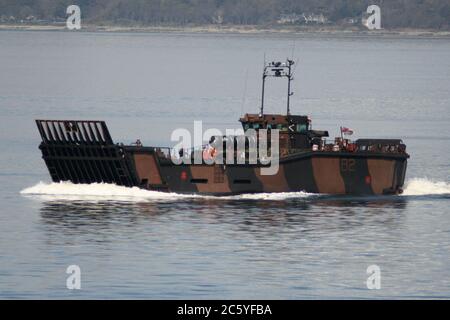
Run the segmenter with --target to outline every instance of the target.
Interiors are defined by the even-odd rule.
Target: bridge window
[[[307,125],[305,124],[297,124],[297,132],[304,133],[308,132],[307,131]]]

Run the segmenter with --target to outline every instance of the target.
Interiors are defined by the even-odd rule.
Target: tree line
[[[82,17],[85,22],[100,24],[139,25],[155,25],[222,24],[271,26],[280,22],[280,17],[284,15],[298,15],[307,14],[322,15],[326,17],[329,24],[339,24],[350,18],[360,18],[369,5],[375,4],[380,6],[382,15],[382,24],[384,28],[415,28],[450,29],[450,0],[0,0],[0,15],[1,21],[33,20],[50,21],[66,19],[66,8],[72,4],[79,5],[82,11]],[[293,21],[294,25],[302,21]]]

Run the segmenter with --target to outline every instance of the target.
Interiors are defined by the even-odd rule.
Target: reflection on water
[[[250,200],[230,200],[196,199],[179,200],[174,202],[149,202],[91,201],[44,201],[40,210],[43,223],[54,230],[59,230],[66,233],[89,232],[95,233],[100,231],[128,227],[134,227],[138,224],[157,224],[180,221],[201,224],[219,224],[225,230],[231,227],[234,231],[255,232],[267,231],[274,232],[283,232],[287,230],[303,232],[342,230],[359,226],[377,221],[384,224],[396,224],[401,217],[403,209],[407,207],[407,199],[399,197],[382,197],[360,198],[323,196],[310,199],[288,199],[284,201]]]

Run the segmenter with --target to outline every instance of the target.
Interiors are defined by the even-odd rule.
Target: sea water
[[[0,204],[0,298],[268,298],[272,299],[327,298],[450,298],[450,152],[450,39],[353,36],[136,33],[43,32],[0,31]],[[52,183],[38,148],[40,138],[33,119],[79,119],[106,120],[115,142],[131,143],[139,138],[145,145],[171,146],[170,135],[175,128],[192,128],[194,120],[202,120],[204,128],[239,128],[237,120],[243,112],[258,112],[263,61],[282,60],[293,54],[296,64],[291,112],[311,116],[314,129],[329,129],[331,137],[339,135],[339,126],[351,127],[355,132],[353,138],[402,138],[410,154],[404,194],[400,196],[374,197],[346,197],[309,194],[302,192],[217,197],[154,192],[105,184],[75,185],[68,182]],[[267,89],[266,112],[285,112],[285,84],[270,79]],[[67,289],[67,268],[72,265],[80,267],[81,290]],[[369,266],[379,266],[380,289],[368,289]]]

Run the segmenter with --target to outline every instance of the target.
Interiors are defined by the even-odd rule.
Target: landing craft
[[[262,169],[267,168],[267,162],[257,153],[256,161],[251,161],[250,155],[254,153],[250,142],[246,140],[244,152],[240,154],[233,153],[232,161],[221,163],[206,161],[205,156],[227,159],[226,154],[230,149],[219,148],[218,141],[234,141],[235,137],[213,137],[208,145],[180,152],[179,156],[193,160],[199,152],[204,158],[200,163],[193,161],[174,163],[171,158],[177,153],[171,148],[144,146],[139,141],[133,145],[114,143],[104,121],[68,120],[36,120],[42,141],[39,147],[53,182],[70,181],[75,184],[102,183],[112,183],[123,186],[168,192],[222,195],[267,192],[289,192],[302,191],[311,193],[367,195],[401,194],[404,183],[408,157],[405,144],[399,139],[359,139],[355,141],[348,139],[348,135],[354,133],[350,128],[341,128],[341,136],[331,141],[326,140],[329,131],[313,130],[309,116],[292,115],[290,109],[291,85],[294,61],[288,59],[285,63],[271,62],[264,66],[261,105],[259,114],[246,114],[240,118],[244,132],[255,131],[258,137],[264,132],[270,137],[278,132],[278,168],[273,174],[262,174]],[[264,114],[265,83],[268,77],[287,78],[287,114]]]

